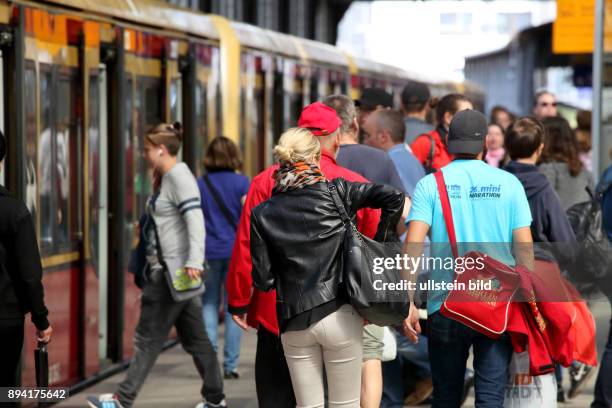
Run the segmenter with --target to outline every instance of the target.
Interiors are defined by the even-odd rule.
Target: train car
[[[407,80],[421,78],[394,67],[352,57],[330,45],[277,33],[216,16],[196,13],[152,0],[102,2],[89,0],[51,0],[44,2],[0,0],[1,98],[0,122],[8,142],[5,183],[28,207],[34,217],[44,268],[43,282],[55,336],[49,346],[50,384],[77,387],[120,367],[133,353],[132,338],[139,314],[139,293],[126,269],[135,242],[137,225],[151,189],[150,175],[141,156],[144,130],[161,121],[182,121],[184,129],[182,158],[198,176],[202,171],[200,162],[209,139],[224,134],[238,143],[245,157],[245,173],[252,176],[272,162],[272,146],[283,129],[294,125],[303,106],[332,93],[345,93],[357,99],[365,86],[381,86],[394,94],[399,107],[399,92]],[[34,385],[33,351],[35,341],[33,328],[28,325],[23,358],[22,384]]]

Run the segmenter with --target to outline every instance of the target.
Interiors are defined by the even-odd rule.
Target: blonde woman
[[[359,407],[360,401],[363,320],[353,309],[341,287],[342,249],[345,228],[330,194],[328,182],[319,167],[321,152],[320,143],[308,129],[291,128],[282,135],[274,151],[280,166],[274,175],[275,183],[271,198],[253,209],[251,216],[251,246],[253,283],[260,291],[277,290],[277,307],[282,344],[289,369],[298,407],[324,407],[323,369],[327,373],[329,407]],[[386,229],[395,227],[402,212],[404,201],[404,194],[388,186],[364,183],[355,183],[339,178],[333,181],[348,214],[352,219],[360,208],[382,208],[382,213],[377,235],[384,234]]]

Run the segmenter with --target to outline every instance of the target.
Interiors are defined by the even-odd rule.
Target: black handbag
[[[328,188],[345,227],[345,234],[343,244],[343,254],[342,282],[350,303],[359,314],[369,322],[379,326],[387,326],[397,324],[404,320],[408,315],[409,309],[409,294],[407,289],[389,290],[389,284],[396,285],[402,283],[401,271],[395,268],[387,269],[381,267],[375,272],[374,268],[376,259],[383,259],[392,258],[401,253],[401,245],[400,241],[390,242],[377,242],[361,234],[349,217],[339,195],[337,187],[333,182],[328,182]]]

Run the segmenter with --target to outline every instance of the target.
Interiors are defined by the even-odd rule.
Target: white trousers
[[[363,320],[351,306],[347,304],[305,330],[285,332],[281,335],[281,339],[290,373],[298,408],[324,408],[324,384],[323,369],[325,369],[328,385],[328,407],[333,408],[359,408],[360,401],[362,353],[362,338]]]

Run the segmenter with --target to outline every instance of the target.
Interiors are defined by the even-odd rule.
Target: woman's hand
[[[198,269],[193,268],[185,267],[185,270],[190,279],[195,280],[199,278],[201,274],[201,271]]]
[[[409,315],[404,321],[403,326],[404,330],[404,334],[408,337],[409,340],[415,344],[418,343],[418,336],[421,332],[421,327],[420,327],[418,310],[415,305],[411,302],[409,310]]]

